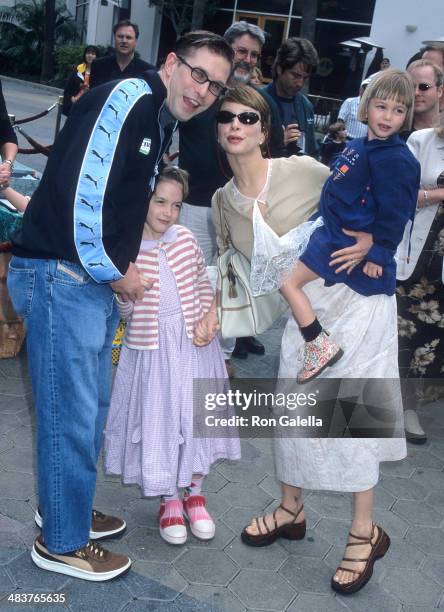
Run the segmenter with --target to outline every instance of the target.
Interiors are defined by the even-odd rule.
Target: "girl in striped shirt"
[[[203,255],[193,234],[186,228],[176,224],[183,200],[187,196],[188,186],[187,173],[177,168],[167,166],[160,175],[150,202],[139,254],[136,261],[139,272],[153,281],[151,288],[145,292],[143,299],[134,303],[117,301],[121,317],[128,321],[115,380],[105,435],[106,472],[122,475],[124,483],[137,483],[145,496],[161,496],[159,519],[160,536],[171,544],[182,544],[187,540],[186,517],[194,537],[207,541],[215,536],[215,525],[205,506],[205,498],[201,493],[203,479],[213,462],[221,458],[237,459],[241,456],[238,437],[193,437],[193,379],[217,380],[225,389],[227,377],[223,355],[217,338],[202,347],[193,344],[194,328],[209,310],[213,299],[213,291],[206,272]],[[183,500],[178,494],[184,488]],[[196,411],[201,404],[195,401]]]

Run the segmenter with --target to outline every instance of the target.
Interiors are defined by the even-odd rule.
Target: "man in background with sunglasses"
[[[407,71],[410,75],[413,81],[415,88],[414,116],[411,130],[403,132],[399,135],[406,140],[411,133],[417,130],[434,127],[437,124],[439,116],[439,107],[443,94],[443,73],[441,69],[429,59],[421,59],[413,62],[408,66]]]
[[[186,202],[182,206],[180,222],[194,233],[204,253],[206,264],[211,266],[217,253],[216,235],[212,219],[211,200],[214,192],[233,176],[224,153],[217,143],[215,121],[216,107],[213,107],[188,123],[179,125],[179,166],[190,173],[190,191]],[[233,86],[248,83],[253,69],[258,63],[265,38],[265,32],[256,25],[241,21],[233,24],[226,30],[224,37],[234,51],[233,69],[228,85]],[[234,339],[222,340],[228,375],[234,375],[234,370],[229,360],[232,355],[239,358],[247,358],[249,353],[264,354],[264,346],[254,338],[237,339],[236,346]],[[259,90],[270,106],[272,119],[269,149],[271,157],[281,157],[285,155],[282,125],[277,106],[268,94],[263,90]]]

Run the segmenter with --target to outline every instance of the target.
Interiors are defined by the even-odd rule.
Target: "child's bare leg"
[[[287,301],[300,328],[310,325],[316,318],[310,302],[302,289],[305,285],[319,277],[300,261],[298,261],[291,275],[281,287],[280,291]]]
[[[302,288],[309,282],[315,280],[319,277],[299,260],[288,280],[281,286],[281,292],[288,302],[295,318],[300,328],[300,331],[305,342],[304,355],[301,369],[297,375],[297,382],[301,384],[310,380],[318,375],[327,367],[334,364],[342,356],[343,352],[341,348],[328,338],[329,334],[323,329],[312,308],[310,301],[305,294]]]

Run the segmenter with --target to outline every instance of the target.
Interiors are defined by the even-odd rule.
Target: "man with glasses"
[[[426,59],[421,59],[413,62],[408,66],[407,70],[413,81],[415,88],[414,116],[411,130],[403,132],[400,134],[406,141],[410,134],[414,131],[435,126],[439,117],[439,107],[441,99],[443,95],[443,74],[440,68],[430,60]]]
[[[114,292],[124,301],[141,299],[152,282],[140,274],[134,263],[138,253],[150,195],[162,157],[169,144],[177,120],[186,121],[209,108],[223,91],[231,71],[233,52],[224,39],[210,32],[192,32],[179,39],[159,72],[148,71],[142,79],[133,78],[102,85],[81,98],[74,108],[57,139],[40,183],[27,208],[21,230],[13,239],[13,252],[8,283],[12,300],[18,313],[24,317],[27,329],[27,352],[36,408],[39,506],[35,520],[44,529],[33,545],[32,560],[40,568],[91,581],[110,580],[126,572],[132,563],[129,558],[102,548],[97,541],[122,533],[126,526],[122,519],[101,514],[92,508],[96,482],[96,469],[109,402],[111,378],[111,345],[117,324]]]
[[[215,122],[216,106],[186,124],[179,124],[179,166],[190,173],[190,191],[186,202],[182,206],[180,222],[194,233],[204,253],[206,264],[211,265],[214,261],[217,252],[216,235],[212,219],[211,200],[214,192],[232,177],[231,169],[222,150],[217,144]],[[234,86],[248,83],[252,70],[258,63],[262,47],[265,41],[265,32],[255,25],[242,21],[231,25],[224,34],[224,38],[230,45],[234,53],[233,71],[228,84]],[[272,124],[269,148],[271,157],[281,157],[285,154],[282,125],[276,105],[266,92],[259,90],[271,107],[272,115]],[[248,353],[263,354],[265,350],[262,344],[253,338],[237,340],[236,351],[233,355],[242,358],[248,357]],[[235,340],[222,340],[228,373],[233,376],[234,370],[229,360],[235,345]]]
[[[273,67],[273,81],[265,89],[276,102],[280,111],[281,121],[285,128],[284,137],[285,144],[289,155],[302,153],[316,157],[318,149],[315,137],[314,115],[313,106],[307,97],[302,93],[302,89],[317,68],[319,61],[317,52],[309,40],[295,37],[286,40],[278,50]]]
[[[258,63],[260,59],[262,47],[265,42],[265,32],[257,26],[244,21],[239,21],[232,24],[225,32],[224,37],[231,46],[234,52],[234,61],[232,77],[238,84],[243,83],[248,83],[253,69]]]

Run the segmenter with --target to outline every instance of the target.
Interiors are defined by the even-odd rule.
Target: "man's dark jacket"
[[[17,138],[13,128],[12,127],[8,114],[2,90],[1,81],[0,84],[0,146],[6,143],[13,143],[17,144]]]
[[[63,259],[80,263],[96,282],[108,282],[116,280],[126,273],[130,262],[134,262],[138,253],[150,194],[158,165],[169,143],[175,123],[165,106],[166,90],[157,72],[146,73],[146,79],[131,79],[105,84],[85,94],[75,105],[55,143],[42,178],[25,212],[22,229],[13,237],[13,253],[19,256],[46,259]]]
[[[309,155],[313,157],[317,157],[318,151],[318,147],[315,136],[314,111],[313,106],[309,99],[301,91],[293,97],[294,114],[297,118],[297,122],[300,130],[305,134],[305,154]],[[280,102],[280,98],[277,93],[274,81],[265,87],[265,91],[273,98],[278,108],[281,118],[281,122],[284,123],[284,114]]]
[[[111,81],[135,77],[141,77],[148,70],[153,70],[154,66],[134,56],[131,62],[122,71],[119,66],[114,55],[97,59],[92,62],[90,76],[89,87],[92,88]]]

